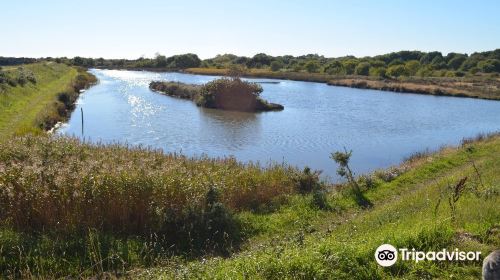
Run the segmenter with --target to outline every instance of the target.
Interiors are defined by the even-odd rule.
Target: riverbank
[[[366,197],[375,205],[368,209],[361,209],[341,187],[327,193],[327,201],[331,208],[321,209],[314,205],[314,196],[296,196],[278,210],[265,216],[246,212],[239,215],[246,223],[255,225],[256,234],[243,246],[241,251],[228,258],[209,258],[189,261],[173,259],[153,269],[135,270],[129,273],[130,277],[143,279],[160,278],[170,279],[187,278],[210,279],[231,279],[245,277],[256,279],[294,279],[298,277],[308,279],[413,279],[411,274],[418,278],[441,278],[456,277],[462,279],[480,278],[482,258],[500,245],[499,175],[497,166],[500,161],[497,155],[500,151],[499,135],[472,141],[464,141],[462,146],[457,148],[449,147],[437,153],[416,155],[398,167],[405,169],[404,173],[393,176],[386,176],[395,172],[378,172],[361,178]],[[454,262],[424,262],[398,261],[394,267],[382,268],[374,260],[373,253],[378,246],[387,242],[399,248],[413,248],[424,251],[448,250],[481,251],[480,261]],[[468,176],[467,188],[478,187],[476,193],[469,190],[462,193],[456,206],[455,220],[450,220],[451,211],[446,200],[446,190],[450,184],[454,184],[464,177]],[[480,172],[476,174],[474,164]]]
[[[35,82],[20,84],[2,84],[2,92],[0,92],[0,140],[16,135],[20,135],[28,133],[33,133],[37,134],[48,130],[58,122],[66,120],[68,118],[80,91],[97,82],[96,78],[84,69],[50,62],[41,62],[43,63],[28,64],[20,66],[23,71],[28,72],[32,74]],[[9,71],[9,74],[14,75],[18,71],[18,66],[14,67],[6,67],[3,71]]]
[[[46,136],[14,138],[0,146],[1,211],[0,241],[3,245],[0,255],[0,269],[4,277],[43,278],[84,277],[177,278],[226,279],[245,276],[252,278],[293,278],[298,275],[317,279],[358,277],[401,278],[416,274],[432,278],[452,276],[463,278],[480,277],[481,262],[443,263],[437,266],[429,262],[399,262],[395,269],[381,269],[373,260],[373,250],[383,243],[423,250],[455,249],[481,251],[482,258],[500,245],[500,206],[499,172],[500,136],[493,135],[465,141],[459,148],[449,147],[435,153],[417,154],[399,166],[365,175],[357,179],[365,197],[373,206],[366,209],[357,204],[347,184],[331,185],[319,182],[315,173],[307,170],[301,171],[282,165],[264,166],[241,164],[232,159],[191,158],[152,150],[114,145],[91,145],[67,138],[51,138]],[[466,177],[467,186],[453,212],[446,203],[448,186]],[[43,191],[50,185],[50,192]]]
[[[321,73],[291,72],[274,72],[269,70],[259,69],[250,69],[244,73],[244,77],[280,79],[301,81],[326,83],[330,85],[389,91],[413,93],[444,96],[465,97],[493,100],[500,100],[500,78],[488,77],[434,77],[418,78],[420,77],[408,77],[397,79],[387,79],[365,76],[338,76]],[[222,76],[227,75],[227,69],[205,68],[189,68],[182,71],[186,73],[204,75],[215,75]]]

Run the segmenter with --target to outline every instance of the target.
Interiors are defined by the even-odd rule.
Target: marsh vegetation
[[[184,99],[188,99],[194,101],[199,106],[207,108],[252,112],[267,111],[277,111],[285,109],[282,105],[267,102],[258,96],[263,90],[260,84],[244,81],[237,77],[232,78],[223,78],[214,80],[202,85],[193,85],[176,82],[169,82],[153,81],[149,84],[149,88],[167,95]]]

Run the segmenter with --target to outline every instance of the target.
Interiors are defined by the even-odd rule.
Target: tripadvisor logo
[[[375,259],[380,266],[387,267],[394,265],[398,259],[398,255],[400,255],[402,261],[414,261],[417,263],[421,261],[479,261],[481,252],[477,251],[476,252],[472,251],[467,252],[456,249],[451,251],[444,249],[437,251],[431,251],[425,252],[412,249],[403,248],[397,249],[393,246],[389,244],[383,244],[376,249],[375,254]]]
[[[397,260],[397,256],[398,254],[397,249],[393,246],[389,244],[384,244],[380,246],[376,250],[375,254],[375,258],[378,264],[384,267],[392,266]]]

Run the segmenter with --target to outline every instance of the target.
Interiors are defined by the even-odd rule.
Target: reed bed
[[[205,202],[207,192],[211,189],[217,190],[220,202],[232,211],[255,210],[277,203],[296,191],[296,177],[299,171],[286,165],[270,164],[264,167],[257,163],[241,164],[233,158],[210,159],[206,157],[191,158],[178,154],[165,154],[160,151],[142,147],[131,147],[115,144],[86,144],[70,138],[35,136],[24,136],[11,139],[0,145],[0,217],[0,221],[18,230],[30,231],[52,230],[66,232],[84,232],[89,228],[121,234],[141,234],[160,231],[168,219],[182,214],[187,209],[201,207]]]

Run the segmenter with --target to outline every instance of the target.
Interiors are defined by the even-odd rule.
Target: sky
[[[472,53],[500,48],[500,1],[492,0],[465,1],[461,0],[371,0],[360,1],[354,0],[287,0],[213,0],[209,1],[181,0],[143,0],[137,1],[119,0],[44,0],[0,0],[0,56],[50,57],[75,56],[117,58],[153,57],[157,53],[168,55],[187,53],[196,53],[202,58],[209,58],[219,54],[229,53],[250,56],[263,52],[272,55],[292,55],[317,54],[333,57],[349,55],[368,56],[403,50],[411,50]]]

